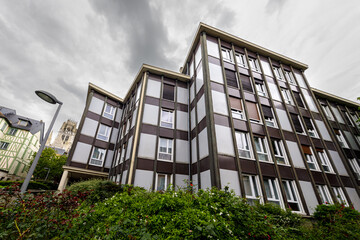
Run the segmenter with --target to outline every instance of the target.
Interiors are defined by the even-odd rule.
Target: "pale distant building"
[[[77,129],[77,122],[69,119],[63,123],[53,143],[48,142],[47,145],[48,146],[54,149],[60,154],[60,152],[65,153],[68,153],[71,147],[75,137]],[[63,151],[59,151],[59,150],[65,150]]]

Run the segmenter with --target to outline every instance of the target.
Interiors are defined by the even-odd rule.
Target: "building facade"
[[[360,209],[360,194],[359,183],[351,169],[329,122],[323,115],[322,109],[304,75],[307,65],[274,52],[204,24],[200,24],[184,64],[179,73],[147,65],[143,65],[124,99],[117,98],[90,83],[87,103],[64,174],[59,189],[63,188],[70,174],[76,176],[75,172],[94,171],[104,177],[123,184],[131,184],[153,190],[162,190],[171,184],[177,187],[185,186],[190,181],[198,188],[204,189],[214,187],[223,188],[227,186],[249,201],[271,202],[299,213],[310,215],[318,204],[325,203],[342,202]],[[112,117],[110,122],[103,121],[110,112]]]
[[[74,140],[77,130],[77,122],[73,120],[68,119],[68,120],[64,122],[60,128],[56,137],[54,141],[51,144],[52,131],[50,136],[46,145],[48,147],[50,147],[57,151],[60,155],[66,154],[69,152]]]
[[[12,180],[24,178],[27,173],[27,169],[34,153],[38,151],[43,136],[44,124],[43,122],[17,115],[15,110],[3,107],[0,106],[0,180]]]

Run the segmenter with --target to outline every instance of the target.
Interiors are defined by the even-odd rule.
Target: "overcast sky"
[[[56,125],[56,131],[67,118],[79,121],[84,108],[88,83],[91,82],[123,98],[140,67],[144,63],[178,71],[184,60],[200,21],[309,65],[309,69],[305,73],[311,86],[354,101],[360,96],[360,4],[358,0],[325,1],[303,0],[260,0],[256,1],[184,0],[149,1],[143,0],[120,1],[110,0],[103,1],[73,0],[52,1],[0,0],[0,105],[15,109],[19,115],[45,121],[48,127],[56,107],[40,100],[33,92],[38,89],[49,91],[64,103]]]

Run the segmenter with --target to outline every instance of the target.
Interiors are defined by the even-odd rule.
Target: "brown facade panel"
[[[323,184],[321,185],[325,184],[325,181],[321,172],[311,171],[311,173],[316,184]]]
[[[336,151],[336,147],[335,147],[334,143],[324,140],[324,141],[326,145],[329,150]]]
[[[109,144],[110,143],[106,142],[99,140],[95,140],[94,145],[95,146],[101,148],[105,148],[106,150],[109,146]]]
[[[214,114],[214,121],[216,125],[227,126],[225,127],[230,127],[229,120],[229,118],[225,116],[216,114]]]
[[[271,138],[281,139],[281,135],[280,130],[276,128],[268,127],[267,129]]]
[[[250,174],[256,174],[254,175],[258,174],[258,171],[256,166],[256,162],[251,160],[248,160],[240,159],[240,163],[242,172]]]
[[[283,104],[279,102],[275,101],[274,102],[274,107],[278,109],[285,110],[285,108]]]
[[[349,187],[352,188],[354,187],[351,181],[350,177],[346,176],[340,176],[341,180],[345,187]]]
[[[322,116],[321,118],[321,114],[313,112],[312,113],[312,114],[315,120],[318,120],[323,121]]]
[[[93,96],[101,100],[105,101],[105,96],[104,95],[99,93],[95,91],[93,92]]]
[[[316,148],[324,148],[323,144],[321,140],[316,138],[312,138],[312,140]]]
[[[139,158],[137,160],[137,164],[136,168],[138,169],[152,171],[154,170],[154,165],[155,161],[154,160]]]
[[[108,119],[103,117],[103,119],[102,117],[100,122],[106,125],[111,126],[112,126],[113,122],[112,120]]]
[[[159,99],[154,97],[146,96],[145,99],[145,104],[148,104],[158,106],[160,105],[160,103]]]
[[[176,163],[175,166],[175,173],[178,174],[189,175],[189,164],[180,163]]]
[[[241,98],[241,97],[240,93],[238,89],[228,88],[228,92],[229,96],[231,96],[237,98]]]
[[[219,165],[220,169],[234,170],[235,172],[236,168],[236,164],[235,161],[236,161],[235,157],[226,156],[220,155],[218,155],[218,156]]]
[[[261,162],[260,164],[261,170],[263,176],[272,177],[276,178],[276,174],[274,164],[264,163]]]
[[[296,135],[294,133],[283,130],[283,133],[286,140],[296,142]]]
[[[158,161],[157,162],[157,172],[162,173],[164,173],[171,174],[173,169],[173,164],[172,162]]]
[[[193,163],[192,165],[191,163],[191,175],[197,174],[197,163]]]
[[[287,105],[288,111],[291,113],[298,114],[298,110],[295,106],[289,105]]]
[[[329,174],[327,173],[326,175],[329,181],[331,186],[338,187],[340,187],[341,186],[336,175],[334,174]]]
[[[88,111],[86,117],[96,121],[99,121],[100,119],[100,115],[97,114],[90,111]]]
[[[159,135],[160,137],[171,138],[173,139],[174,137],[174,133],[173,129],[163,128],[164,127],[159,127]]]
[[[265,131],[264,126],[259,124],[251,123],[251,127],[254,134],[262,135],[263,136],[265,135]]]
[[[78,142],[80,142],[92,145],[93,141],[93,137],[88,136],[81,134],[80,134]]]
[[[233,119],[234,127],[235,130],[246,131],[248,131],[248,128],[246,122],[241,120]]]
[[[85,169],[87,165],[82,163],[74,162],[70,162],[70,166],[81,168]]]
[[[259,96],[260,103],[263,105],[267,106],[271,106],[270,101],[268,98],[266,98]]]
[[[98,171],[99,172],[103,172],[101,167],[90,165],[88,165],[88,169],[91,170]]]
[[[292,168],[290,167],[278,165],[278,167],[281,178],[292,180],[296,179],[295,178]]]
[[[245,92],[244,91],[244,96],[247,101],[254,102],[255,103],[256,102],[255,95],[251,93]]]
[[[179,139],[184,140],[188,140],[188,132],[180,130],[176,130],[176,138]]]
[[[203,172],[210,169],[210,159],[208,155],[207,157],[206,157],[203,159],[199,161],[200,165],[200,172]]]
[[[295,168],[295,170],[297,174],[299,180],[302,181],[310,181],[311,179],[306,169]]]
[[[164,108],[170,109],[173,110],[175,109],[175,105],[174,102],[168,101],[164,99],[161,101],[161,107]]]
[[[306,117],[310,118],[311,116],[309,111],[305,109],[299,108],[300,112],[304,118],[305,117]]]
[[[128,170],[130,166],[130,160],[126,160],[124,163],[124,169],[122,170]]]
[[[188,112],[188,105],[180,103],[177,103],[177,110],[179,111]]]
[[[178,81],[177,82],[178,87],[187,88],[188,88],[188,84],[186,82]]]
[[[310,142],[309,137],[307,136],[298,134],[298,138],[299,138],[301,144],[306,145],[311,145]]]
[[[206,126],[206,117],[204,117],[199,123],[197,126],[198,133],[200,133]]]

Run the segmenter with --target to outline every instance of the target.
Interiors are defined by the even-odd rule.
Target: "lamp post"
[[[21,194],[24,194],[27,189],[28,186],[35,169],[43,150],[44,150],[45,146],[45,144],[50,134],[52,128],[60,110],[63,103],[60,101],[56,99],[56,97],[49,93],[45,91],[42,91],[38,90],[34,92],[42,99],[47,102],[51,104],[59,104],[59,105],[52,120],[44,139],[43,140],[39,149],[32,164],[26,177],[22,185],[20,190]]]
[[[50,170],[50,168],[46,167],[45,166],[44,170],[47,170],[47,175],[46,173],[45,182],[47,180]]]

